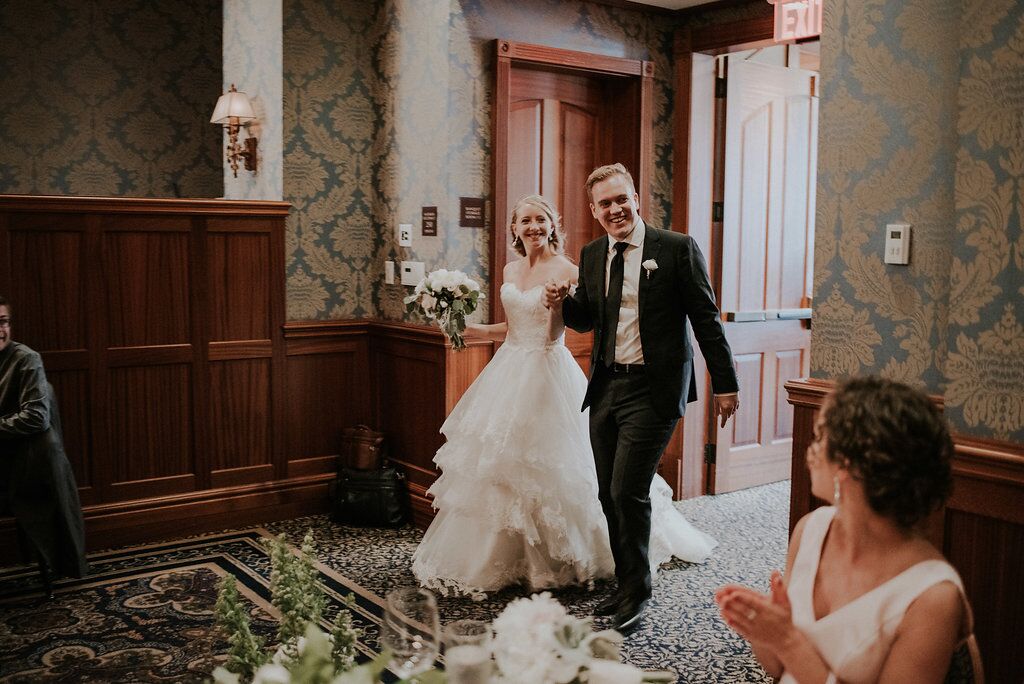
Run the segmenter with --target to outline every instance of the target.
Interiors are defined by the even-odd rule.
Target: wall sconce
[[[255,112],[246,93],[237,91],[234,84],[230,84],[230,90],[218,99],[211,119],[211,123],[223,125],[228,130],[229,140],[226,148],[228,160],[236,179],[240,160],[244,161],[244,168],[255,173],[257,169],[257,138],[252,136],[247,137],[241,145],[238,141],[238,136],[240,127],[256,120]]]

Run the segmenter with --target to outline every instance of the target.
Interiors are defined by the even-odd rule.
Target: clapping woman
[[[956,646],[972,632],[971,614],[958,573],[922,535],[921,526],[928,515],[940,507],[950,492],[952,443],[944,420],[926,396],[903,384],[877,378],[859,378],[841,383],[825,402],[814,427],[814,439],[806,455],[814,495],[833,504],[813,511],[797,523],[790,544],[785,579],[777,572],[771,577],[769,595],[736,585],[723,586],[715,595],[724,622],[748,641],[767,672],[784,683],[815,684],[885,682],[943,682]]]

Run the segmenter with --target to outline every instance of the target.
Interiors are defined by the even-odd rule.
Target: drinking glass
[[[431,669],[439,650],[439,620],[436,599],[430,591],[416,587],[401,587],[387,593],[385,614],[381,634],[381,644],[392,653],[388,667],[403,680]]]
[[[465,619],[453,622],[446,626],[444,632],[445,656],[445,667],[449,684],[489,684],[493,668],[491,658],[491,628],[488,623],[480,620]]]

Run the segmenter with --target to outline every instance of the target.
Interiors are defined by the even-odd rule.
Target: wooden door
[[[731,55],[728,66],[726,108],[722,245],[720,253],[721,305],[739,376],[742,408],[724,429],[716,427],[717,454],[709,485],[717,493],[789,478],[794,414],[786,399],[785,381],[808,374],[810,341],[809,320],[812,266],[817,127],[817,99],[813,93],[815,73],[804,70],[748,61]]]
[[[584,245],[604,231],[593,218],[583,186],[588,175],[603,155],[599,155],[599,136],[601,124],[602,86],[597,79],[574,74],[552,72],[529,68],[512,68],[509,130],[509,170],[507,190],[510,211],[518,199],[528,194],[540,194],[552,201],[561,213],[566,236],[565,254],[575,260]],[[519,257],[509,246],[509,260]]]

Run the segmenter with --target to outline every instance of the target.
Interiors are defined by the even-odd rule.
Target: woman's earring
[[[517,234],[513,234],[512,246],[514,247],[518,247],[521,242],[519,237]]]
[[[555,235],[554,231],[553,231],[548,234],[548,238],[547,239],[549,243],[555,241]]]
[[[840,483],[838,475],[834,475],[834,505],[838,506],[840,502],[841,494]]]

